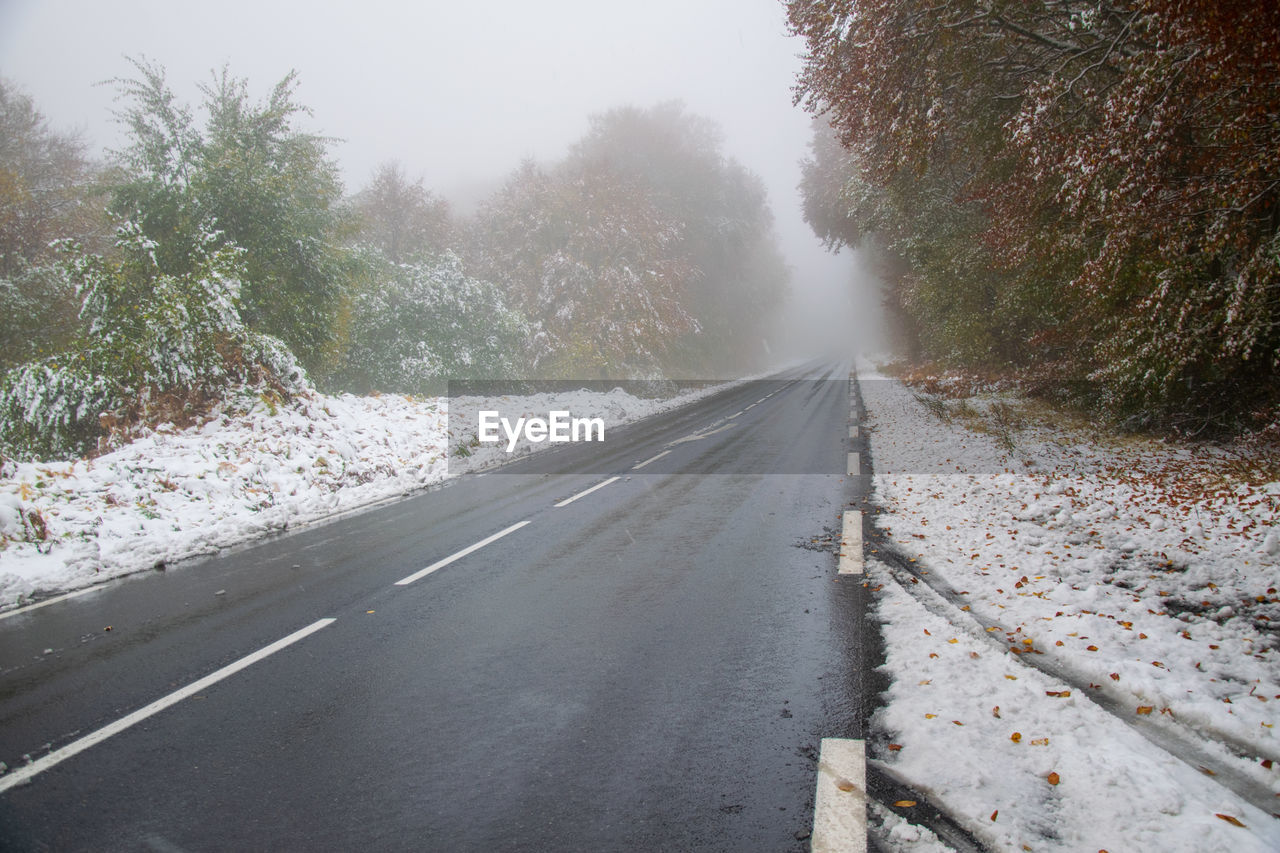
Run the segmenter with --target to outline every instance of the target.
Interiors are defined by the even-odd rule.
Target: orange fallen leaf
[[[1215,816],[1237,827],[1245,828],[1245,825],[1238,819],[1229,815],[1219,813],[1215,813]]]
[[[1142,715],[1149,715],[1154,711],[1154,706],[1138,706],[1137,710],[1137,714]]]
[[[1087,646],[1087,651],[1095,652],[1099,650],[1097,646],[1095,645],[1091,645]]]
[[[1007,674],[1006,673],[1005,678],[1009,680],[1017,680],[1017,677],[1012,675]]]
[[[1071,690],[1064,690],[1062,691],[1045,691],[1047,696],[1061,698],[1066,698],[1071,696]]]
[[[890,743],[887,748],[891,751],[899,751],[904,747],[900,744]]]
[[[998,809],[993,811],[990,817],[991,822],[995,822],[997,819],[998,813]]]
[[[1021,732],[1014,732],[1010,737],[1011,741],[1015,743],[1019,743],[1022,738]]]
[[[1060,775],[1056,772],[1050,772],[1047,777],[1047,781],[1052,785],[1057,786],[1060,782]]]
[[[1119,681],[1121,676],[1117,673],[1110,673],[1110,677],[1112,680]]]
[[[1049,743],[1049,738],[1047,737],[1034,739],[1030,740],[1030,745],[1037,746],[1047,746]]]
[[[916,805],[916,801],[910,800],[899,800],[894,803],[894,807],[907,808],[912,807]]]
[[[932,713],[927,713],[924,715],[926,719],[933,719],[937,717],[937,715]]]

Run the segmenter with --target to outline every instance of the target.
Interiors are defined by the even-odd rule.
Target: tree
[[[906,0],[790,0],[790,25],[809,45],[796,96],[833,126],[871,205],[849,207],[860,234],[875,230],[904,256],[911,270],[899,286],[934,354],[969,362],[1017,360],[1058,381],[1101,383],[1097,401],[1113,413],[1174,425],[1218,421],[1280,397],[1280,245],[1280,121],[1280,12],[1271,5],[1242,1],[1140,0],[1083,4],[1053,0],[1025,4]],[[957,350],[947,324],[968,319],[970,343],[985,335],[989,343]],[[816,213],[829,211],[832,192],[807,189]],[[929,261],[940,250],[952,263]]]
[[[762,341],[770,335],[769,322],[783,301],[789,273],[778,248],[766,192],[760,178],[722,153],[722,133],[713,121],[688,113],[680,102],[666,102],[647,109],[621,107],[593,117],[587,134],[573,147],[567,162],[586,171],[615,174],[622,184],[640,188],[659,211],[678,226],[678,249],[695,270],[681,288],[681,303],[697,324],[698,335],[683,337],[676,363],[689,370],[716,371],[751,364],[768,351]]]
[[[62,245],[61,265],[80,296],[82,325],[73,344],[64,351],[11,369],[0,382],[0,452],[29,459],[87,454],[106,430],[124,435],[136,424],[188,419],[202,413],[234,386],[248,386],[288,394],[308,388],[305,372],[280,341],[249,330],[239,316],[239,301],[244,272],[243,253],[212,231],[199,236],[185,272],[174,274],[162,270],[155,244],[135,222],[121,225],[112,257],[88,253],[71,243]]]
[[[345,225],[338,204],[343,192],[336,165],[328,158],[329,139],[297,129],[297,118],[309,112],[296,101],[297,75],[290,72],[261,104],[251,101],[246,81],[231,76],[226,68],[201,87],[207,118],[203,130],[197,128],[190,108],[178,102],[166,83],[163,69],[143,61],[132,61],[140,76],[115,81],[125,105],[117,115],[131,133],[127,146],[117,154],[122,173],[115,186],[112,210],[121,219],[135,221],[154,243],[162,267],[175,275],[187,271],[201,235],[216,232],[223,243],[244,249],[243,318],[250,328],[283,340],[311,368],[320,368],[330,345],[330,324],[342,297],[348,257],[337,245]]]
[[[507,306],[497,286],[466,275],[459,257],[450,251],[440,255],[418,254],[409,262],[396,265],[377,255],[368,258],[370,283],[356,294],[344,318],[346,349],[331,378],[342,387],[357,392],[441,393],[449,380],[506,378],[518,374],[530,331],[522,315]]]
[[[459,236],[452,219],[449,204],[425,188],[421,179],[411,182],[397,162],[380,165],[369,185],[352,199],[352,206],[358,218],[357,240],[378,249],[387,259],[397,264],[404,262],[414,255],[425,252],[442,252],[459,244]]]
[[[697,328],[681,302],[681,288],[693,272],[679,252],[679,226],[651,202],[642,188],[623,182],[609,172],[568,164],[549,173],[527,162],[482,209],[477,220],[482,268],[505,287],[516,305],[534,323],[533,365],[545,374],[624,376],[656,370],[677,339]]]
[[[28,96],[0,79],[0,312],[6,319],[0,326],[0,370],[48,353],[65,344],[73,333],[78,305],[74,289],[52,266],[51,242],[72,236],[94,243],[102,226],[91,205],[93,171],[79,138],[53,131]]]

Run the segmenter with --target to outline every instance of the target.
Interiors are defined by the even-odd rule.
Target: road
[[[386,506],[188,565],[109,585],[99,591],[0,621],[0,757],[13,772],[98,732],[110,735],[0,794],[0,844],[7,850],[806,850],[810,843],[821,739],[861,738],[865,704],[861,582],[835,574],[842,511],[859,498],[859,478],[846,476],[850,407],[847,367],[740,384],[695,404],[616,431],[602,452],[553,451]],[[146,706],[164,697],[173,703],[153,713]]]

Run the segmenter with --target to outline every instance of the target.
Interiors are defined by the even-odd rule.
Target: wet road
[[[863,589],[858,579],[837,578],[834,548],[824,549],[859,485],[845,474],[849,412],[847,370],[831,369],[827,382],[786,378],[741,384],[699,403],[620,431],[575,474],[541,473],[574,467],[546,454],[382,508],[0,621],[0,757],[11,769],[65,746],[302,628],[314,632],[0,794],[0,846],[7,850],[804,850],[812,823],[817,751],[822,737],[861,737]],[[408,584],[421,570],[526,520],[522,526]],[[564,500],[616,476],[611,482],[567,504]]]

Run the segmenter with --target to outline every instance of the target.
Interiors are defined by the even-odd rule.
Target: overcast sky
[[[791,104],[791,89],[803,44],[786,33],[784,8],[779,0],[490,0],[486,2],[278,0],[0,0],[0,73],[29,94],[57,130],[81,129],[94,150],[120,141],[110,116],[114,88],[96,83],[133,72],[124,56],[144,56],[166,67],[171,88],[194,104],[197,85],[225,63],[260,97],[293,68],[301,75],[297,98],[314,112],[309,128],[341,139],[333,148],[350,192],[361,188],[382,161],[396,160],[435,191],[458,202],[495,185],[527,157],[553,162],[586,130],[588,116],[613,107],[680,99],[694,112],[716,120],[725,132],[725,151],[766,180],[785,250],[804,305],[846,303],[852,261],[826,255],[801,219],[797,182],[809,135],[809,117]],[[813,322],[837,323],[829,310],[816,312]]]

